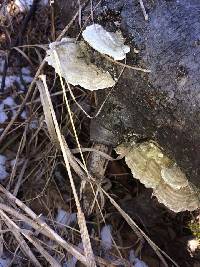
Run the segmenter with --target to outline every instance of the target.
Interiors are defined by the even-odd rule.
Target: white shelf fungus
[[[146,142],[139,144],[130,144],[126,145],[122,144],[116,148],[117,153],[125,155],[125,160],[132,173],[134,178],[138,179],[148,188],[152,188],[154,194],[157,198],[159,202],[164,204],[165,206],[174,211],[177,212],[188,210],[191,211],[196,209],[200,207],[200,203],[199,196],[195,189],[191,187],[185,175],[175,163],[167,156],[166,156],[158,146],[152,142]]]
[[[85,41],[89,43],[90,46],[102,54],[106,54],[106,55],[110,56],[116,60],[121,60],[125,58],[126,57],[126,53],[130,52],[130,47],[126,45],[124,45],[124,39],[121,34],[122,33],[107,32],[101,25],[97,24],[94,24],[89,26],[83,31],[82,35]]]
[[[70,38],[64,38],[59,42],[54,42],[49,45],[50,49],[47,51],[47,55],[46,60],[48,64],[55,68],[55,71],[59,74],[60,71],[62,76],[69,83],[73,85],[79,85],[84,88],[92,91],[95,90],[111,87],[116,83],[108,72],[104,72],[95,65],[91,63],[89,58],[87,56],[87,51],[84,51],[85,47],[83,42],[75,42],[75,40]]]

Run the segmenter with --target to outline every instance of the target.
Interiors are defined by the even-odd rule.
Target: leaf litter
[[[136,200],[142,195],[147,196],[151,192],[138,182],[130,179],[131,174],[123,160],[113,161],[108,155],[107,159],[108,165],[106,176],[111,180],[111,186],[104,194],[104,189],[95,184],[84,162],[80,162],[81,158],[80,153],[75,155],[71,152],[78,147],[90,147],[89,134],[89,119],[75,106],[72,113],[73,122],[76,132],[73,132],[70,116],[66,109],[62,95],[52,96],[58,89],[63,90],[52,68],[44,67],[44,63],[41,64],[41,58],[45,58],[44,51],[28,47],[23,49],[35,66],[31,72],[25,58],[22,59],[24,65],[20,67],[26,84],[34,84],[32,74],[43,68],[47,77],[47,82],[56,117],[52,120],[52,111],[50,108],[48,121],[43,113],[44,103],[34,102],[39,96],[36,86],[31,85],[33,95],[28,99],[31,104],[27,105],[25,90],[18,75],[11,73],[15,70],[10,69],[6,81],[5,93],[0,95],[0,128],[4,129],[9,125],[7,133],[4,137],[0,147],[0,170],[6,174],[1,184],[1,230],[6,245],[1,245],[2,260],[6,254],[5,263],[6,267],[12,258],[13,266],[27,266],[27,260],[32,262],[36,266],[77,266],[78,259],[85,266],[149,266],[171,266],[170,260],[166,253],[183,266],[182,262],[195,263],[193,248],[190,241],[189,250],[187,254],[187,243],[191,238],[192,233],[187,226],[191,218],[189,213],[183,213],[176,215],[170,212],[157,202],[155,198],[145,202],[145,208],[142,202]],[[105,205],[102,211],[96,210],[91,217],[84,217],[80,210],[79,227],[76,220],[77,212],[76,203],[69,179],[70,173],[66,171],[60,151],[60,144],[64,145],[62,150],[67,156],[73,170],[72,175],[74,182],[74,187],[81,196],[81,184],[90,179],[94,189],[94,193],[102,192],[105,201]],[[51,34],[54,28],[47,33],[46,28],[53,24],[60,29],[65,27],[52,18],[52,9],[48,5],[38,10],[35,24],[30,25],[27,32],[27,45],[39,44],[44,45],[43,40],[55,42]],[[65,81],[70,83],[77,103],[90,103],[93,111],[95,106],[95,94],[82,90],[83,84],[71,82],[68,77]],[[65,139],[61,139],[56,147],[53,141],[58,135],[52,135],[48,128],[51,120],[53,128],[56,120]],[[9,124],[18,112],[18,104],[23,102],[27,113],[22,113],[23,118],[19,117]],[[77,18],[70,27],[71,36],[76,37]],[[146,207],[150,215],[153,210],[151,224],[144,220]],[[115,84],[115,78],[111,74],[110,84],[103,85],[109,88]],[[14,180],[10,180],[10,176],[13,166],[11,162],[15,162]],[[93,81],[90,76],[91,85],[86,86],[93,90],[102,89],[97,86],[92,85]],[[70,108],[72,103],[72,97],[65,88]],[[135,203],[133,216],[127,208]],[[172,252],[177,248],[182,252],[180,257]],[[82,150],[84,161],[89,152]],[[40,22],[45,14],[46,18],[44,25]],[[17,26],[17,19],[13,17],[13,25]],[[123,59],[113,54],[113,58],[117,60]],[[197,218],[197,212],[192,212],[193,218]],[[86,259],[85,254],[90,258],[90,262]],[[20,12],[16,18],[20,21]],[[100,70],[105,76],[106,70]],[[123,211],[117,204],[123,205]],[[79,145],[77,143],[76,137],[78,137]],[[128,46],[124,49],[128,52]],[[197,219],[193,223],[199,223]],[[25,224],[19,224],[20,220]],[[86,242],[91,243],[87,247]],[[104,51],[105,54],[112,55]],[[18,249],[18,244],[22,245]],[[59,29],[56,36],[60,33]],[[41,219],[43,215],[45,219]]]

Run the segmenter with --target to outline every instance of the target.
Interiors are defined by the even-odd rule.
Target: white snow
[[[5,156],[1,155],[0,156],[0,165],[4,165],[6,162],[7,158]]]
[[[7,75],[5,81],[5,89],[6,89],[14,85],[14,83],[20,84],[19,85],[23,90],[23,85],[21,83],[20,77],[16,75]],[[33,78],[29,75],[23,75],[22,73],[24,82],[28,84],[29,82],[30,84]],[[0,86],[1,84],[2,77],[0,74]]]
[[[31,83],[33,79],[32,75],[31,74],[30,68],[28,67],[22,67],[21,71],[22,71],[23,80],[27,83]]]
[[[0,155],[0,181],[5,179],[8,175],[8,173],[7,173],[5,164],[7,159],[4,155]]]
[[[21,12],[26,11],[24,10],[31,8],[29,7],[33,4],[33,0],[16,0],[14,1],[15,5],[17,5]]]
[[[101,246],[106,250],[107,250],[111,249],[112,245],[112,236],[111,232],[112,228],[111,225],[105,225],[101,230]]]
[[[8,118],[8,117],[4,110],[4,104],[0,104],[0,124],[4,123]]]
[[[129,256],[129,260],[132,265],[132,267],[148,267],[148,265],[144,262],[136,257],[134,251],[132,250],[130,250]]]
[[[15,83],[19,84],[22,89],[23,89],[23,85],[21,83],[20,77],[16,75],[7,75],[5,81],[5,88],[9,88],[9,87],[13,86],[14,82]],[[24,82],[28,83],[26,84],[31,83],[33,78],[29,75],[25,74],[23,75],[22,73]]]
[[[12,114],[14,117],[16,113],[16,109],[14,109],[18,106],[17,105],[14,99],[12,99],[14,98],[10,96],[8,97],[7,98],[3,100],[3,105],[5,105],[9,106],[12,112]],[[0,105],[0,124],[1,122],[1,110],[2,112],[2,119],[5,118],[7,119],[8,118],[6,114],[3,114],[5,113]],[[25,120],[27,119],[27,112],[25,110],[21,113],[20,117]],[[6,115],[6,118],[5,116]]]
[[[29,75],[30,77],[31,72],[29,67],[22,67],[22,69],[21,70],[23,75]]]
[[[63,264],[63,267],[75,267],[77,262],[77,258],[73,257],[72,258],[68,260],[68,261]]]
[[[11,262],[11,259],[10,259],[6,257],[1,257],[0,260],[0,267],[9,267]]]
[[[30,129],[37,129],[39,127],[39,123],[37,119],[34,119],[30,121],[29,126]]]
[[[4,99],[0,105],[0,124],[4,123],[8,118],[8,117],[5,111],[4,112],[5,105],[10,107],[10,111],[12,111],[12,116],[15,116],[16,112],[16,109],[17,105],[13,97],[9,96],[8,97]],[[25,120],[26,120],[28,116],[27,117],[27,112],[25,110],[21,113],[20,117]]]
[[[23,80],[26,81],[24,82],[28,84],[32,82],[33,78],[32,76],[27,75],[23,75]]]
[[[18,77],[15,75],[7,75],[5,81],[5,88],[8,88],[12,86],[15,82],[19,83],[20,81],[19,77]]]
[[[137,258],[136,258],[134,262],[134,267],[148,267],[146,263],[142,261]]]
[[[82,35],[85,41],[89,43],[90,46],[102,54],[104,54],[108,55],[112,57],[116,60],[121,60],[125,58],[126,57],[126,53],[130,52],[130,47],[126,45],[124,45],[124,39],[121,34],[122,33],[116,32],[118,33],[111,32],[107,32],[101,25],[97,24],[93,24],[89,26],[83,31]]]
[[[16,159],[11,160],[10,164],[12,168],[13,167],[15,167],[13,166],[17,164],[17,166],[19,166],[23,164],[25,160],[22,158],[20,160],[19,158],[16,162]]]
[[[26,120],[27,118],[27,112],[25,111],[23,111],[20,116],[22,119]]]
[[[17,83],[22,91],[24,90],[24,86],[21,82],[20,75],[18,74],[14,74],[12,73],[17,73],[15,72],[19,70],[14,70],[12,67],[8,68],[8,69],[5,81],[5,88],[3,89],[6,89],[14,85],[14,83]],[[24,82],[28,84],[32,82],[33,78],[31,74],[30,68],[28,67],[22,67],[21,71],[22,73],[22,77],[24,81]],[[3,71],[3,63],[1,63],[5,61],[3,59],[0,55],[0,73],[4,72]],[[2,74],[0,74],[0,85],[1,87],[2,75]]]
[[[78,261],[76,257],[72,256],[74,257],[72,257],[67,261],[63,264],[63,267],[75,267],[77,262]],[[78,244],[78,248],[83,249],[83,245],[84,244],[80,243]]]
[[[17,106],[16,102],[14,101],[13,97],[10,96],[8,97],[7,98],[3,100],[3,104],[9,106],[12,112],[12,116],[14,117],[16,113],[15,107]]]
[[[76,222],[77,218],[77,217],[76,213],[71,213],[64,211],[66,210],[60,209],[59,208],[56,218],[56,222],[58,222],[60,224],[68,226],[69,225],[75,222]]]
[[[15,107],[16,105],[15,101],[14,101],[13,97],[10,96],[8,97],[7,98],[3,100],[3,104],[6,105],[8,105],[10,107]]]
[[[31,5],[33,4],[33,0],[15,0],[14,3],[19,9],[21,12],[25,12],[25,11],[30,9]],[[41,6],[45,6],[50,2],[47,0],[41,0],[40,3]]]

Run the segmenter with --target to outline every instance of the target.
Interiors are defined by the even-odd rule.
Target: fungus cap
[[[191,211],[196,209],[200,207],[199,193],[190,185],[185,175],[172,159],[170,159],[155,143],[151,142],[146,142],[139,144],[122,144],[116,148],[117,153],[125,155],[125,160],[133,175],[137,179],[147,187],[153,189],[153,193],[157,198],[159,202],[164,204],[167,207],[175,212],[178,212],[187,210]]]
[[[102,54],[106,54],[106,55],[110,56],[116,60],[121,60],[125,58],[126,57],[126,53],[130,52],[130,47],[126,45],[124,45],[124,39],[121,34],[122,33],[116,32],[118,33],[110,32],[106,31],[101,25],[97,24],[94,24],[89,26],[83,31],[82,35],[85,41],[89,43],[90,46]]]
[[[106,72],[99,68],[95,65],[90,62],[90,58],[87,58],[87,53],[85,53],[84,48],[83,42],[78,42],[76,43],[74,39],[70,38],[64,38],[59,42],[54,42],[49,45],[49,51],[48,49],[46,59],[47,63],[56,69],[54,70],[58,73],[61,72],[62,77],[69,83],[73,85],[79,85],[84,88],[92,91],[95,90],[102,89],[114,86],[115,82],[110,73]],[[56,53],[59,60],[59,65],[56,59]]]

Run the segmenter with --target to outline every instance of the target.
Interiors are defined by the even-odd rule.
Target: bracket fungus
[[[109,72],[104,71],[96,66],[96,65],[91,63],[90,57],[85,44],[81,41],[76,43],[75,39],[69,38],[63,38],[60,42],[56,42],[50,43],[49,48],[50,48],[47,52],[46,60],[48,64],[55,68],[55,72],[59,73],[59,68],[60,66],[60,71],[63,78],[69,83],[73,85],[79,85],[84,88],[92,91],[95,90],[111,87],[116,83]],[[59,65],[56,59],[56,53],[59,60]]]
[[[48,64],[55,68],[55,70],[58,74],[60,72],[63,78],[69,83],[73,85],[79,85],[84,88],[92,91],[95,90],[107,88],[114,86],[116,82],[108,71],[106,71],[102,65],[101,68],[93,63],[93,59],[91,55],[91,48],[88,48],[84,41],[77,41],[72,38],[63,38],[60,42],[56,42],[50,43],[49,48],[50,48],[47,52],[46,60]],[[101,54],[106,54],[112,57],[116,60],[120,60],[125,58],[127,53],[130,51],[130,47],[124,44],[124,39],[120,33],[108,32],[104,30],[102,26],[97,24],[94,24],[89,26],[83,31],[82,35],[84,39],[90,46],[96,50]]]
[[[188,210],[192,211],[198,208],[200,204],[200,200],[196,191],[190,184],[187,179],[185,175],[176,164],[173,160],[171,160],[155,143],[148,141],[150,142],[144,142],[140,144],[130,143],[126,144],[122,144],[116,148],[116,152],[120,154],[125,155],[125,160],[132,173],[134,177],[142,182],[147,188],[153,188],[153,193],[157,198],[159,202],[164,204],[165,206],[174,211],[177,212]]]
[[[126,45],[124,45],[124,39],[119,31],[115,33],[106,31],[101,25],[97,24],[93,24],[89,26],[83,31],[82,35],[85,41],[86,41],[90,44],[89,45],[102,54],[105,54],[114,58],[114,60],[121,60],[125,58],[126,57],[126,53],[130,52],[130,47]]]

